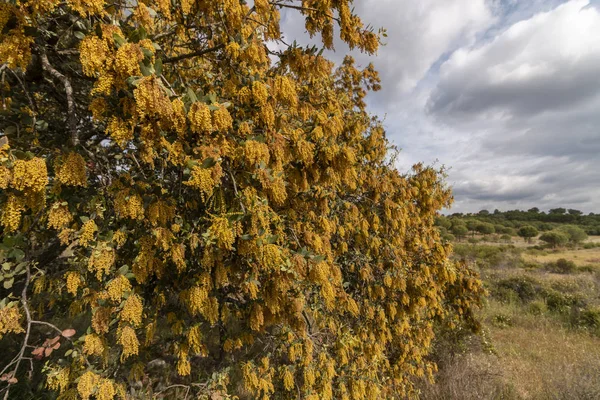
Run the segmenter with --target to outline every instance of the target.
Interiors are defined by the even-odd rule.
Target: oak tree
[[[349,0],[255,0],[252,6],[242,0],[11,0],[0,4],[0,173],[1,277],[4,289],[0,306],[1,390],[5,398],[38,397],[53,391],[61,399],[199,398],[204,399],[396,399],[411,393],[413,376],[433,375],[437,366],[428,359],[436,325],[477,327],[473,312],[482,292],[480,279],[466,265],[449,262],[450,244],[441,240],[433,222],[437,212],[452,201],[438,171],[418,164],[408,175],[394,169],[393,153],[380,121],[365,110],[366,91],[380,89],[380,81],[372,64],[360,69],[349,56],[336,66],[322,55],[322,48],[333,49],[335,32],[350,48],[373,54],[379,46],[379,34],[363,24]],[[322,47],[302,47],[281,38],[280,12],[301,13],[308,33],[321,39]]]

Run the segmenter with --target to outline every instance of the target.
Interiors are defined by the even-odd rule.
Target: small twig
[[[237,187],[236,181],[232,173],[228,168],[227,171],[229,174],[232,180],[235,195],[239,200],[239,202],[243,213],[246,214],[246,210],[241,199],[240,197],[239,199],[239,195]]]
[[[177,56],[173,57],[167,58],[163,61],[163,64],[168,63],[174,63],[185,59],[194,57],[201,56],[208,53],[219,50],[225,47],[224,44],[219,44],[219,45],[206,49]]]
[[[63,86],[64,86],[67,99],[68,115],[67,121],[71,135],[71,143],[73,146],[77,146],[79,142],[77,130],[77,120],[75,107],[74,94],[73,88],[69,79],[57,70],[51,65],[45,52],[41,51],[40,53],[40,57],[43,69],[48,72],[51,76],[62,82]]]
[[[27,324],[25,336],[20,352],[18,354],[15,366],[12,373],[12,377],[16,378],[20,363],[24,358],[24,354],[26,349],[30,334],[31,328],[31,314],[29,308],[27,296],[27,290],[30,282],[31,276],[31,272],[28,262],[26,265],[26,277],[24,286],[22,290],[21,301],[23,307],[26,314],[26,318]],[[9,382],[3,399],[8,400],[9,398],[10,388],[13,382]]]

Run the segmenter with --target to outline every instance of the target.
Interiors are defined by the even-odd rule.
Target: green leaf
[[[83,32],[79,31],[76,31],[75,30],[74,35],[76,38],[81,40],[84,39],[85,35]]]
[[[153,74],[154,72],[154,68],[155,67],[146,65],[144,62],[140,62],[140,69],[143,75],[145,76],[149,76]]]
[[[10,125],[4,129],[4,134],[7,135],[11,135],[16,133],[17,131],[17,127],[13,125]]]
[[[210,168],[216,165],[216,161],[211,156],[203,161],[202,166],[204,168]]]
[[[187,95],[192,102],[192,103],[198,101],[197,97],[193,90],[190,88],[188,88],[187,91]]]
[[[122,275],[126,275],[129,271],[129,267],[128,265],[124,265],[117,271]]]
[[[158,58],[155,63],[154,67],[157,75],[162,75],[163,66],[162,59]]]
[[[8,289],[12,288],[14,282],[14,278],[10,278],[10,279],[4,281],[3,285],[4,289]]]
[[[113,33],[113,38],[117,45],[117,47],[119,47],[126,43],[125,39],[118,35],[119,34]]]

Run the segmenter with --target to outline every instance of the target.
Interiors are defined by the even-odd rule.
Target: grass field
[[[552,399],[600,399],[600,248],[551,250],[533,249],[534,243],[524,246],[503,245],[485,242],[478,244],[455,244],[455,257],[467,259],[479,268],[489,294],[480,315],[483,326],[483,336],[469,338],[459,346],[459,351],[449,351],[443,342],[437,348],[440,370],[435,385],[422,383],[422,399],[442,400],[463,399],[533,400]],[[569,267],[557,273],[556,262],[561,259],[574,262]],[[592,242],[599,242],[598,237],[593,237]]]

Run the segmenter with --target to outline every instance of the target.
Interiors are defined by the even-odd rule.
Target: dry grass
[[[527,261],[534,261],[540,263],[554,262],[559,259],[563,258],[567,260],[572,261],[579,266],[592,265],[600,265],[600,248],[594,248],[592,249],[562,250],[557,251],[545,252],[545,254],[529,254],[527,253],[523,254],[523,258]]]
[[[523,302],[518,298],[506,301],[490,297],[479,314],[493,351],[486,351],[479,340],[469,342],[467,351],[455,356],[442,345],[438,356],[440,368],[435,385],[420,381],[421,399],[426,400],[595,400],[600,399],[600,337],[582,328],[569,324],[569,311],[563,314],[547,310],[544,299],[537,298]],[[538,287],[583,299],[588,306],[597,306],[600,302],[600,274],[577,270],[570,274],[551,273],[543,268],[521,268],[522,263],[514,263],[512,268],[492,268],[482,271],[484,280],[490,287],[500,281],[518,277],[529,277]],[[522,252],[523,259],[541,264],[563,258],[574,261],[579,266],[594,265],[600,269],[600,248],[553,252],[543,251]]]

